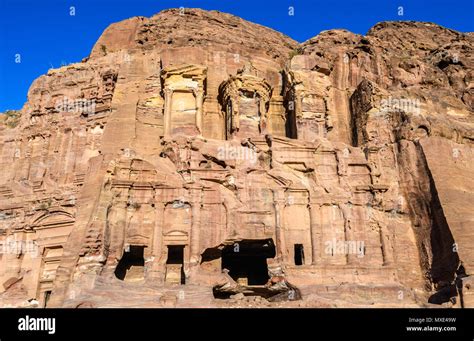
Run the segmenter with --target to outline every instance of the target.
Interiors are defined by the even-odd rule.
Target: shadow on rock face
[[[457,293],[456,286],[454,285],[449,285],[442,288],[428,298],[428,303],[442,305],[440,304],[446,303],[450,301],[454,303],[456,302]]]

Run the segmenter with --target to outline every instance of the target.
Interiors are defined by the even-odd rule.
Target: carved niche
[[[289,137],[296,138],[307,141],[312,141],[317,138],[326,137],[327,132],[331,130],[333,126],[331,118],[328,112],[327,105],[323,94],[316,90],[311,89],[311,86],[305,85],[304,79],[300,79],[300,75],[290,72],[287,76],[288,83],[285,92],[286,101],[288,109],[287,121],[287,133]]]
[[[163,97],[165,102],[164,113],[164,135],[169,135],[179,133],[187,135],[198,135],[202,133],[202,111],[205,92],[205,84],[207,72],[207,68],[197,65],[186,64],[177,66],[172,65],[162,70],[161,76],[162,80]]]
[[[267,127],[269,104],[271,96],[272,90],[271,86],[262,78],[256,76],[252,70],[241,70],[236,76],[232,76],[219,87],[219,93],[220,101],[226,120],[226,139],[230,139],[234,136],[242,137],[262,134],[266,133]]]
[[[56,277],[56,273],[61,261],[63,254],[63,250],[69,236],[73,228],[75,220],[71,214],[61,211],[48,212],[34,220],[29,227],[31,230],[35,231],[35,242],[38,248],[37,252],[40,256],[41,263],[37,279],[38,286],[36,296],[39,301],[41,306],[46,307],[48,301],[54,286],[54,281]]]

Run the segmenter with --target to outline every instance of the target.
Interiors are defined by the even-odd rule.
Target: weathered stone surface
[[[301,45],[277,32],[222,12],[166,10],[150,18],[134,17],[108,27],[83,62],[52,70],[32,83],[24,109],[5,117],[0,127],[0,237],[3,247],[0,259],[0,300],[1,306],[138,307],[268,306],[333,307],[387,306],[408,307],[436,304],[472,307],[474,167],[472,163],[474,138],[473,37],[429,23],[387,22],[376,24],[365,37],[341,30],[325,31]]]

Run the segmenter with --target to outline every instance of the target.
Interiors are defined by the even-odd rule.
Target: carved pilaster
[[[259,102],[260,120],[259,127],[260,125],[260,131],[262,134],[266,134],[267,132],[267,113],[264,99],[261,98]]]
[[[159,202],[155,204],[155,225],[153,237],[153,250],[152,255],[156,258],[156,262],[160,263],[163,259],[164,252],[163,247],[163,234],[164,214],[165,206],[163,202]]]
[[[190,242],[190,264],[198,264],[200,256],[200,239],[201,217],[201,205],[200,190],[193,190],[192,197],[192,220]]]
[[[167,88],[168,89],[164,89],[165,100],[164,117],[164,132],[163,132],[165,136],[170,134],[171,132],[171,113],[172,95],[173,91],[172,90]]]
[[[322,258],[321,256],[322,248],[322,237],[321,214],[321,209],[319,204],[314,202],[310,202],[308,206],[310,215],[310,231],[311,235],[312,255],[312,264],[314,265],[320,263]]]
[[[379,230],[380,235],[382,252],[383,260],[383,265],[386,266],[392,265],[394,261],[393,250],[392,238],[392,234],[389,233],[389,227],[386,225],[380,225],[380,232]]]
[[[202,89],[198,89],[195,93],[196,101],[196,109],[197,107],[196,116],[196,126],[200,134],[202,134],[202,120],[203,112],[202,114],[203,108],[204,95]]]
[[[238,98],[235,96],[231,96],[232,110],[232,129],[231,134],[232,134],[236,131],[238,131],[240,127],[240,123],[238,102]]]
[[[287,260],[284,227],[284,218],[283,214],[285,205],[285,197],[283,191],[275,192],[274,204],[275,212],[275,230],[276,246],[277,256],[283,264]]]

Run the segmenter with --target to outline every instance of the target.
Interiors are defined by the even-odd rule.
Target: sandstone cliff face
[[[431,303],[455,306],[474,306],[471,275],[474,267],[473,200],[474,82],[473,37],[428,23],[406,22],[380,22],[363,37],[343,30],[326,31],[301,44],[279,33],[228,14],[193,9],[164,11],[150,18],[136,17],[111,25],[102,35],[85,61],[50,71],[31,85],[27,102],[12,125],[10,117],[0,128],[2,174],[0,178],[0,238],[3,248],[0,258],[0,305],[5,306],[58,306],[75,307],[148,306],[425,306]]]

